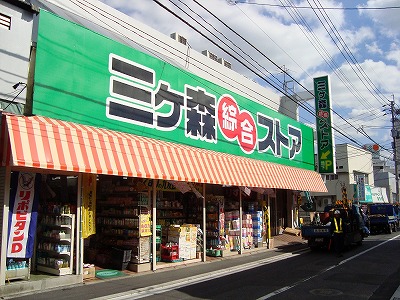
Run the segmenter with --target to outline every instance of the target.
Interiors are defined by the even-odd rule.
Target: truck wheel
[[[387,233],[390,234],[392,233],[392,226],[389,224],[387,228]]]

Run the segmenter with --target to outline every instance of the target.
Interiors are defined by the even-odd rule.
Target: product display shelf
[[[127,239],[139,237],[139,222],[140,224],[139,215],[127,214],[113,214],[101,213],[97,215],[97,224],[100,234],[104,237],[110,237],[115,238],[121,240],[127,240]]]
[[[163,226],[167,226],[173,224],[184,224],[186,217],[182,200],[180,198],[176,199],[175,197],[175,193],[165,192],[160,192],[161,199],[159,197],[156,204],[157,208],[157,219],[159,219]]]
[[[250,249],[254,246],[253,239],[253,231],[252,214],[246,213],[245,212],[242,216],[242,227],[241,231],[242,235],[242,247],[245,249]]]
[[[74,237],[75,225],[75,214],[47,214],[43,216],[40,224],[41,232],[38,243],[37,266],[38,271],[44,272],[56,275],[65,275],[72,274],[73,266]]]
[[[216,249],[220,250],[223,246],[221,242],[221,236],[224,236],[225,226],[224,208],[224,204],[223,197],[210,197],[206,204],[206,246],[209,251],[206,251],[207,255],[220,256],[221,251],[212,251]]]
[[[132,252],[131,256],[130,263],[137,264],[141,264],[150,262],[151,251],[150,248],[150,236],[144,236],[136,239],[136,243],[132,246]]]
[[[203,214],[202,199],[199,199],[194,196],[190,197],[187,201],[186,212],[187,219],[187,223],[194,224],[202,224],[203,220]]]
[[[130,251],[130,256],[127,261],[119,259],[111,258],[112,265],[120,269],[126,269],[129,263],[134,264],[142,264],[150,261],[150,216],[148,208],[142,201],[137,201],[135,197],[129,202],[124,200],[110,208],[109,203],[100,206],[97,222],[99,228],[100,240],[103,245],[113,246]],[[142,194],[137,193],[138,197],[142,197]]]
[[[113,241],[120,240],[122,244],[124,240],[136,238],[140,237],[140,214],[148,214],[148,192],[139,192],[128,190],[130,189],[124,190],[122,186],[119,186],[119,190],[111,192],[106,199],[98,202],[96,221],[101,239],[103,244],[107,244],[107,237],[111,237]]]
[[[137,191],[135,183],[128,180],[118,179],[115,185],[111,185],[100,193],[99,198],[104,199],[98,202],[97,209],[96,222],[98,229],[97,238],[99,250],[96,261],[101,266],[109,268],[125,269],[131,265],[143,264],[150,261],[150,234],[151,236],[149,205],[149,195],[148,191]],[[129,258],[127,255],[115,256],[114,254],[119,252],[124,253],[129,253]]]
[[[162,230],[162,226],[160,225],[156,225],[156,235],[155,239],[156,243],[156,262],[162,261],[161,260],[161,248]]]

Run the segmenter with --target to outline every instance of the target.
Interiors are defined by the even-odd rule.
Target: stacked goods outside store
[[[167,260],[166,256],[172,255],[168,261],[178,261],[178,256],[179,250],[176,245],[168,244],[168,230],[170,225],[179,225],[185,223],[185,213],[184,208],[183,201],[179,194],[174,192],[168,191],[157,191],[157,199],[156,203],[157,213],[157,226],[160,226],[160,236],[161,242],[159,246],[160,248],[160,261],[163,255],[166,261]]]
[[[194,221],[200,223],[201,219],[198,212],[201,211],[201,207],[198,199],[192,197],[192,194],[183,194],[179,192],[167,191],[158,191],[157,206],[157,222],[161,232],[160,256],[160,260],[164,262],[176,262],[184,260],[196,258],[197,225],[188,224],[184,221]]]
[[[146,210],[140,214],[139,219],[139,238],[135,240],[136,244],[133,245],[129,267],[131,270],[136,268],[132,265],[145,263],[150,262],[151,252],[150,244],[152,232],[151,234],[151,214]]]
[[[226,224],[225,222],[226,226],[225,225],[226,230],[228,246],[227,248],[232,251],[239,251],[240,249],[240,221],[239,210],[235,210],[227,212],[226,212],[225,216]]]
[[[190,224],[186,224],[182,225],[170,225],[168,233],[168,243],[165,245],[161,245],[162,250],[161,253],[161,257],[162,261],[171,262],[184,260],[195,259],[196,257],[197,226]]]
[[[243,214],[242,219],[242,240],[243,248],[245,249],[249,249],[253,247],[253,231],[252,214]]]
[[[246,217],[246,221],[243,219],[243,237],[244,241],[243,244],[245,248],[257,247],[261,247],[263,242],[262,240],[263,218],[263,211],[258,210],[259,204],[258,202],[249,201],[245,203],[247,207]],[[250,228],[250,222],[253,225]],[[251,221],[249,221],[250,217],[251,214]]]
[[[164,262],[170,263],[199,258],[203,251],[202,230],[202,199],[197,197],[192,193],[182,193],[177,190],[169,189],[157,189],[156,210],[156,236],[152,238],[152,211],[150,185],[137,178],[127,178],[111,176],[99,176],[97,181],[96,212],[96,234],[91,236],[85,243],[86,263],[94,264],[98,267],[123,270],[128,269],[132,271],[147,270],[153,258],[159,263]],[[249,249],[262,244],[262,213],[253,210],[258,204],[250,198],[244,202],[246,211],[240,220],[239,202],[233,192],[227,200],[225,196],[207,195],[205,200],[206,218],[206,256],[224,256],[224,250],[239,252],[243,249]],[[156,253],[152,254],[152,243],[156,243]]]
[[[254,211],[256,212],[252,212],[253,230],[253,240],[255,247],[261,247],[263,243],[262,233],[263,229],[263,212],[261,211]]]
[[[230,188],[225,190],[226,197],[225,204],[224,209],[225,207],[225,229],[226,237],[225,235],[226,243],[226,249],[228,250],[237,252],[240,251],[240,219],[239,205],[238,194],[236,195],[234,191]]]
[[[196,225],[196,258],[199,258],[201,253],[203,252],[203,233],[201,224],[203,223],[203,204],[202,206],[203,199],[196,196],[195,193],[188,192],[184,194],[186,207],[187,217],[187,223]]]

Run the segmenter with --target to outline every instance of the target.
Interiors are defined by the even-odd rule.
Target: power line
[[[340,131],[339,129],[335,129],[337,132],[343,134],[343,135],[351,140],[356,144],[360,145],[360,143],[359,143],[350,137],[345,134],[341,132]],[[264,80],[265,80],[264,76],[260,76],[260,74],[259,74],[253,70],[251,70],[251,71]],[[274,84],[267,82],[268,83],[272,86],[273,86],[279,90],[282,91],[281,89],[276,87]],[[227,53],[230,55],[231,55],[228,51]],[[250,69],[252,69],[247,66],[246,67]],[[236,59],[239,61],[241,60]],[[313,113],[312,113],[313,115],[315,114]],[[355,128],[356,130],[358,129],[356,128]],[[183,19],[182,21],[184,21]],[[242,61],[241,63],[243,63]],[[307,109],[306,107],[305,109]]]
[[[120,19],[117,17],[112,15],[96,6],[95,7],[94,5],[95,9],[94,11],[106,18],[125,28],[136,34],[139,34],[128,28],[130,27],[134,27],[128,23],[124,22],[124,20]],[[89,8],[87,4],[82,2],[78,0],[76,0],[74,4],[88,13],[95,17],[95,15],[88,11],[89,9],[93,10],[93,6]],[[169,43],[167,44],[158,39],[154,38],[156,37],[150,37],[165,45],[172,48]],[[131,40],[130,38],[120,32],[116,29],[112,28],[126,39]],[[160,58],[160,60],[165,61],[165,57],[160,57],[156,52],[153,54]],[[139,31],[143,34],[146,35],[146,33],[138,28],[134,28]],[[190,76],[190,73],[187,72],[183,70],[181,71]],[[208,69],[213,69],[207,65]],[[207,69],[206,68],[203,70],[207,72]],[[147,38],[142,36],[142,38],[144,38],[148,40]],[[151,51],[150,50],[146,48],[147,51]],[[238,84],[244,84],[239,82],[238,82]],[[203,64],[199,61],[196,62]],[[179,52],[178,50],[174,48],[175,50]],[[261,104],[265,105],[265,102]],[[219,71],[215,70],[213,70],[217,72]]]
[[[308,24],[304,18],[301,13],[296,10],[294,5],[288,5],[287,7],[293,8],[294,14],[293,14],[287,9],[286,9],[289,14],[305,35],[317,51],[334,72],[343,83],[356,98],[360,101],[361,105],[365,106],[364,102],[369,102],[364,99],[360,98],[359,93],[351,82],[347,77],[340,69],[336,64],[334,60],[315,34],[312,28]],[[373,143],[378,143],[372,139],[369,135],[364,132],[361,132],[339,114],[336,113],[343,121],[360,133],[372,141]],[[310,38],[308,37],[309,35],[317,42],[319,46],[323,51],[328,56],[329,60],[325,59],[324,57]],[[308,30],[308,32],[305,32],[299,23],[303,24]],[[353,91],[353,88],[357,93],[356,95]],[[369,108],[365,107],[367,110],[372,108],[372,106]],[[332,67],[331,62],[334,66],[336,67]],[[389,152],[390,150],[385,149]],[[286,1],[290,3],[289,0]],[[321,21],[322,25],[324,23]]]
[[[202,5],[197,2],[199,1],[193,0],[195,3],[199,5],[219,21],[225,26],[232,31],[248,44],[255,49],[260,54],[264,57],[266,58],[283,72],[287,73],[278,65],[269,58],[257,48],[246,39],[242,37],[242,36],[229,26],[223,21],[212,13]],[[350,126],[354,128],[356,131],[360,131],[358,129],[354,127],[354,125],[350,123],[344,118],[334,110],[332,109],[333,112],[337,115]],[[313,92],[310,91],[295,79],[291,76],[288,74],[291,79],[292,79],[306,90],[311,94],[313,95]],[[359,132],[371,140],[375,143],[377,143],[369,137],[365,132]],[[310,112],[309,110],[304,107],[308,112]],[[310,114],[314,115],[314,111]],[[311,27],[310,30],[312,31]],[[336,130],[338,131],[337,127]],[[333,58],[330,59],[333,60]],[[355,143],[358,144],[360,143]]]
[[[261,6],[265,6],[283,8],[288,8],[305,9],[307,10],[312,9],[308,6],[301,6],[277,4],[260,3],[256,2],[245,2],[229,0],[229,1],[231,5],[236,4],[256,5]],[[359,6],[357,7],[326,7],[323,9],[328,10],[385,10],[396,9],[400,9],[400,6],[395,6],[375,7],[371,7]]]
[[[318,18],[328,34],[331,38],[334,43],[359,79],[368,90],[378,101],[383,100],[383,104],[387,103],[388,99],[386,98],[379,97],[380,99],[377,98],[376,95],[382,95],[382,94],[369,77],[360,65],[348,46],[342,37],[334,24],[329,16],[326,12],[324,7],[320,4],[319,0],[317,0],[318,4],[316,4],[316,0],[313,1],[316,6],[317,7],[313,7],[308,0],[308,2],[313,9],[314,13]],[[330,31],[326,28],[324,23],[319,17],[317,13],[318,11],[324,19],[329,27]],[[336,41],[340,42],[340,48]],[[358,72],[362,74],[362,78],[358,73]],[[373,91],[369,90],[372,86]],[[353,64],[355,65],[356,69],[354,69]],[[330,30],[334,36],[331,35]],[[344,54],[342,49],[346,52]],[[350,58],[351,62],[347,59]],[[367,84],[370,86],[368,88]]]
[[[261,79],[265,81],[276,89],[281,92],[289,98],[296,102],[296,101],[293,97],[289,96],[279,87],[274,86],[270,81],[260,76],[260,74],[256,72],[225,49],[204,34],[187,21],[159,2],[160,1],[153,0],[158,4],[170,13],[172,14],[187,25],[205,38],[227,54],[232,57]],[[281,67],[267,57],[252,44],[245,39],[239,34],[231,28],[224,22],[213,14],[208,10],[201,5],[195,0],[192,0],[197,4],[204,8],[207,12],[211,14],[228,28],[259,52],[272,63],[281,70]],[[332,112],[339,116],[342,120],[350,126],[356,131],[363,135],[374,143],[378,143],[369,136],[369,135],[362,131],[361,131],[342,116],[332,109]],[[341,130],[337,128],[332,127],[336,132],[343,135],[352,142],[357,145],[362,146],[361,144],[346,134]],[[297,103],[301,106],[307,111],[315,117],[315,113],[310,111],[310,109],[299,103]],[[298,81],[289,75],[292,79],[293,78],[297,83]],[[309,91],[311,95],[314,93]]]

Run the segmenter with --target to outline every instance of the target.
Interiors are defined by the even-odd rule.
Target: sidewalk
[[[284,232],[282,235],[275,236],[271,239],[269,249],[265,244],[263,247],[248,249],[244,249],[241,256],[248,255],[275,249],[285,249],[290,246],[301,245],[307,243],[307,241],[303,240],[301,236]],[[176,262],[172,263],[166,262],[157,262],[157,271],[164,270],[168,271],[169,270],[187,266],[190,265],[202,263],[201,259],[193,259],[189,260],[185,260],[181,262]],[[241,257],[235,252],[227,252],[229,253],[224,253],[223,257],[219,256],[215,257],[211,256],[207,256],[207,263],[230,258],[236,258]],[[127,270],[122,270],[123,273],[129,276],[136,276],[145,274],[154,271],[145,271],[139,273]],[[83,281],[86,283],[94,283],[102,280],[95,277],[96,278],[87,279]]]
[[[76,297],[82,299],[82,295],[87,295],[89,294],[101,296],[100,291],[105,289],[105,293],[114,291],[116,279],[119,284],[129,289],[140,288],[144,286],[165,283],[165,275],[171,280],[197,275],[224,269],[234,265],[239,265],[253,261],[266,256],[270,257],[278,255],[284,252],[291,252],[305,247],[306,241],[299,236],[285,233],[278,236],[274,236],[269,249],[265,246],[246,250],[240,255],[230,255],[222,257],[207,257],[207,262],[201,262],[200,259],[185,261],[177,263],[168,263],[157,265],[157,271],[146,271],[138,273],[125,270],[123,272],[126,276],[104,280],[96,278],[84,280],[83,284],[71,282],[69,277],[76,278],[76,276],[60,276],[56,278],[53,276],[41,282],[33,280],[26,282],[25,287],[16,291],[12,283],[2,289],[0,299],[7,299],[15,298],[20,299],[49,299],[54,297],[58,297],[57,291],[67,289],[76,293]]]
[[[307,241],[303,239],[298,231],[294,229],[290,229],[292,230],[287,230],[283,232],[284,233],[273,237],[274,241],[274,247],[282,246],[286,246],[296,244],[300,244],[307,243]]]

